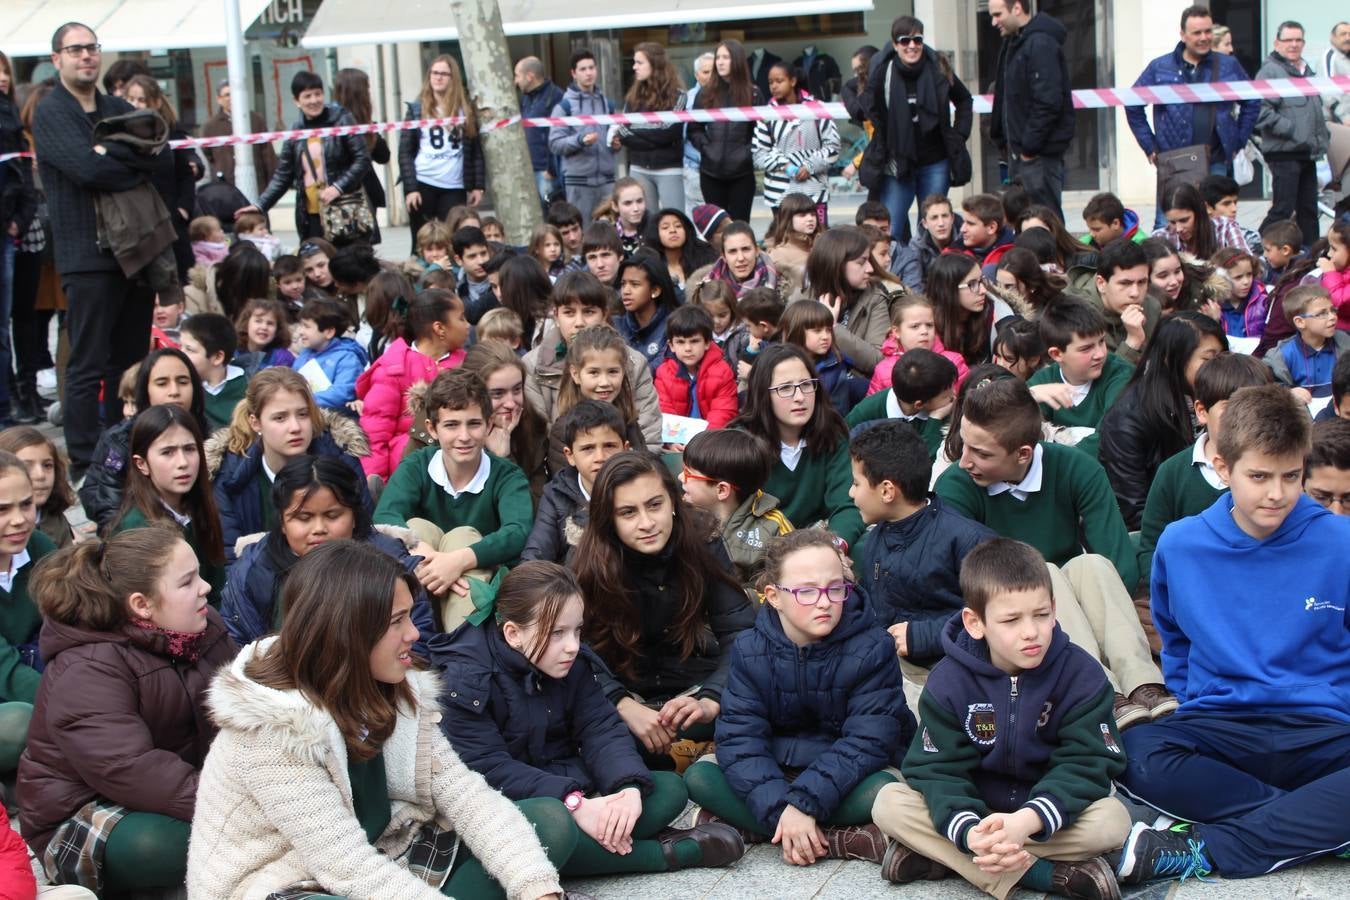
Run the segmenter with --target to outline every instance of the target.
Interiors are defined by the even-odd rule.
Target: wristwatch
[[[570,813],[574,813],[579,809],[584,798],[584,794],[578,790],[570,793],[563,798],[564,805]]]

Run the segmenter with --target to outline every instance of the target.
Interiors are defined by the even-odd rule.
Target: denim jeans
[[[919,167],[903,178],[886,175],[882,176],[878,191],[880,200],[889,210],[891,222],[891,237],[904,245],[910,241],[909,209],[916,201],[920,202],[931,194],[947,195],[949,187],[950,164],[944,160]]]

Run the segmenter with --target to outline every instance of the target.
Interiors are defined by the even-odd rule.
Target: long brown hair
[[[527,475],[537,472],[543,463],[547,450],[548,424],[529,401],[523,399],[523,407],[519,423],[512,433],[510,449],[513,459]],[[483,340],[469,348],[460,367],[476,374],[486,383],[491,375],[504,368],[515,368],[524,379],[528,377],[525,365],[507,344],[493,340]],[[490,417],[492,410],[484,410],[485,414]]]
[[[575,576],[569,569],[550,561],[535,560],[525,562],[510,571],[502,580],[494,602],[496,623],[500,626],[509,621],[522,628],[537,626],[533,643],[522,652],[532,663],[536,662],[548,645],[550,635],[566,603],[573,597],[579,597],[583,594]]]
[[[175,544],[184,538],[179,530],[166,523],[152,523],[149,527],[133,529],[115,534],[105,540],[91,540],[69,546],[43,558],[34,569],[29,589],[42,615],[59,623],[94,631],[111,632],[119,629],[130,620],[128,600],[134,592],[156,597],[158,583]]]
[[[136,75],[129,79],[124,87],[124,91],[134,85],[140,88],[149,108],[159,113],[171,130],[177,127],[177,118],[174,110],[166,98],[158,82],[152,76],[142,74]]]
[[[349,111],[357,124],[370,124],[373,120],[373,110],[369,77],[362,69],[348,67],[337,71],[333,85],[333,100]],[[374,148],[377,138],[375,134],[364,135],[369,150]]]
[[[570,564],[592,613],[587,617],[583,632],[592,649],[617,673],[634,678],[642,628],[635,596],[626,579],[623,546],[613,526],[616,489],[646,474],[657,474],[676,513],[667,547],[678,590],[663,592],[675,605],[671,628],[683,660],[691,656],[706,625],[704,609],[704,595],[719,581],[740,590],[709,550],[708,542],[718,529],[709,514],[681,502],[682,493],[669,469],[650,453],[627,450],[608,460],[595,479],[589,509],[589,521]]]
[[[200,550],[211,563],[224,562],[224,554],[221,522],[212,491],[201,431],[194,417],[174,404],[159,404],[140,412],[134,421],[130,432],[129,449],[132,457],[147,458],[151,445],[171,427],[180,425],[191,434],[196,444],[199,464],[197,477],[184,499],[185,513],[191,517],[193,531],[198,540]],[[148,521],[172,521],[149,476],[141,472],[138,466],[130,464],[127,468],[124,496],[118,518],[119,523],[131,510],[139,510]]]
[[[718,73],[715,60],[708,87],[699,92],[699,105],[704,108],[727,106],[748,106],[752,104],[755,92],[755,88],[750,78],[750,72],[745,49],[739,41],[732,39],[721,41],[717,48],[726,47],[730,57],[730,67],[729,78],[725,79]]]
[[[828,230],[818,236],[814,242],[807,259],[805,272],[812,296],[817,298],[828,294],[843,299],[843,309],[850,309],[866,289],[857,289],[848,284],[845,274],[846,264],[851,260],[864,256],[871,258],[871,242],[864,232],[856,226],[839,226]]]
[[[17,455],[20,451],[33,446],[45,446],[52,457],[54,463],[53,486],[47,502],[41,508],[42,515],[48,517],[61,515],[75,504],[76,498],[68,478],[66,457],[53,441],[33,426],[14,426],[0,431],[0,449]]]
[[[462,115],[465,120],[462,126],[467,137],[476,137],[478,127],[475,109],[467,92],[458,62],[450,54],[442,54],[433,59],[426,71],[420,93],[421,115],[425,118],[439,117],[437,113],[442,113],[446,116]],[[438,63],[446,63],[451,72],[446,94],[446,106],[443,110],[438,103],[431,85],[430,69]]]
[[[622,385],[612,402],[627,424],[638,422],[633,386],[628,373],[627,358],[628,345],[610,325],[600,324],[584,328],[574,336],[568,348],[564,364],[566,370],[561,381],[556,411],[557,417],[562,417],[583,399],[579,385],[569,372],[572,367],[583,368],[587,353],[613,351],[618,352],[622,373]]]
[[[258,684],[280,690],[296,690],[334,718],[350,756],[363,761],[374,757],[394,730],[399,709],[415,710],[414,692],[406,680],[396,685],[378,682],[370,672],[370,653],[389,628],[396,585],[401,580],[415,598],[419,590],[414,578],[404,572],[396,560],[366,542],[337,539],[320,545],[295,563],[285,581],[281,601],[286,613],[277,639],[244,665],[244,674]]]
[[[683,89],[679,73],[671,63],[663,45],[655,42],[640,42],[634,48],[634,55],[641,53],[646,57],[651,67],[651,74],[647,79],[634,81],[624,99],[625,109],[633,111],[663,111],[673,109]]]

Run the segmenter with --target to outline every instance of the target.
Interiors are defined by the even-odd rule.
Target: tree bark
[[[459,28],[459,42],[465,65],[467,83],[473,87],[472,99],[478,112],[480,123],[501,119],[519,114],[519,105],[513,82],[514,67],[510,57],[497,0],[452,0],[451,9]],[[510,127],[483,134],[482,139],[488,178],[495,210],[502,221],[508,241],[517,245],[527,244],[533,228],[542,221],[541,206],[534,180],[531,161],[523,127]]]

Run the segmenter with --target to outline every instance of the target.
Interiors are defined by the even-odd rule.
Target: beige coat
[[[441,893],[408,871],[398,858],[428,821],[455,828],[463,843],[513,898],[535,898],[561,890],[559,881],[532,828],[516,807],[461,762],[439,729],[439,680],[429,672],[413,672],[408,677],[417,699],[417,710],[403,713],[383,748],[392,813],[390,824],[374,845],[368,842],[354,811],[345,744],[333,718],[296,691],[264,687],[244,676],[244,665],[276,638],[265,638],[248,646],[212,683],[207,703],[220,730],[201,772],[189,852],[187,886],[190,900],[258,900],[291,884],[306,883],[354,900],[439,900]]]

